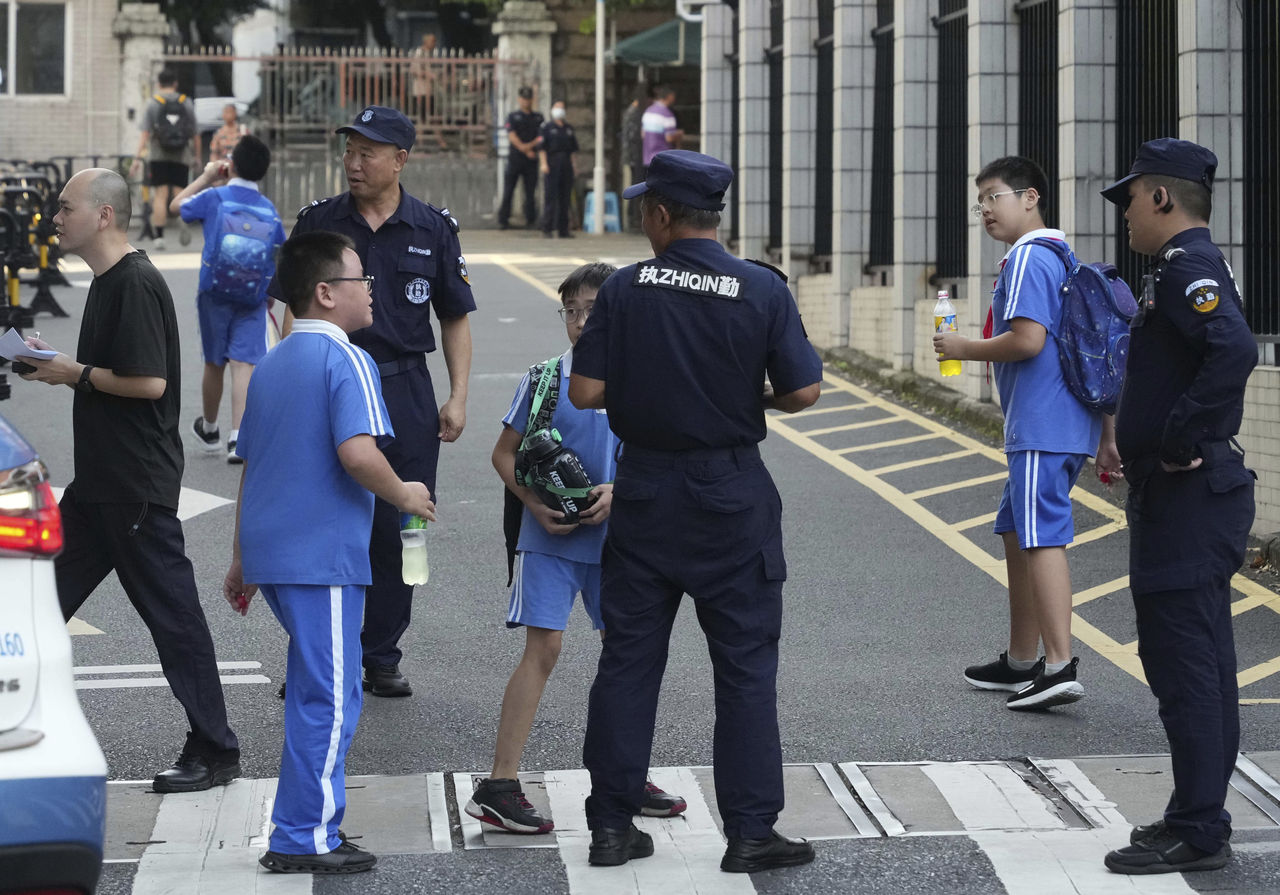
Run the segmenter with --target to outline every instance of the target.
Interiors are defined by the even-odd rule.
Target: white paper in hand
[[[55,350],[49,350],[33,348],[27,345],[23,339],[15,329],[11,328],[0,337],[0,356],[10,360],[17,358],[27,358],[48,359],[54,357],[59,353]]]

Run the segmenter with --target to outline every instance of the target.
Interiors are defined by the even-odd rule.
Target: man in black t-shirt
[[[228,724],[210,631],[202,610],[176,509],[184,463],[179,431],[180,357],[178,331],[172,298],[163,278],[146,256],[128,244],[129,190],[123,178],[108,169],[90,169],[74,175],[63,190],[54,224],[63,249],[80,256],[94,273],[85,307],[75,360],[62,353],[47,360],[28,359],[37,369],[22,378],[75,388],[73,419],[75,474],[60,503],[66,548],[55,560],[57,588],[64,617],[69,619],[111,570],[115,570],[129,598],[151,632],[166,679],[186,711],[190,729],[177,763],[154,778],[156,792],[198,791],[229,782],[240,774],[238,741]],[[27,339],[31,347],[50,348],[38,339]]]

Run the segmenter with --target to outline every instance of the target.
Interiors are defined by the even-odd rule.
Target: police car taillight
[[[0,474],[0,554],[54,556],[64,547],[60,512],[51,488],[45,477],[44,467],[38,460]]]

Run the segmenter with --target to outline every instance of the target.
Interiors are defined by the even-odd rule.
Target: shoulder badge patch
[[[736,276],[706,272],[699,272],[662,267],[650,264],[637,265],[633,286],[658,286],[685,292],[734,300],[740,300],[741,281]]]
[[[332,197],[327,197],[315,200],[304,206],[297,212],[297,219],[301,219],[313,209],[331,201]]]
[[[1188,285],[1185,294],[1191,301],[1193,309],[1199,313],[1210,313],[1218,306],[1220,285],[1214,279],[1200,279]]]

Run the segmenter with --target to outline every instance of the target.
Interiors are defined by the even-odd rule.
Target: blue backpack
[[[257,307],[263,303],[269,274],[273,267],[273,255],[279,218],[273,210],[247,205],[223,199],[214,231],[215,248],[205,263],[210,269],[208,284],[210,293],[215,300],[244,307]]]
[[[1069,391],[1088,408],[1114,414],[1123,379],[1129,347],[1130,321],[1137,311],[1137,303],[1129,287],[1111,264],[1105,262],[1089,264],[1074,260],[1066,244],[1058,240],[1036,238],[1031,243],[1052,249],[1066,265],[1067,274],[1061,285],[1061,306],[1057,323],[1052,334],[1056,343],[1065,382]]]

